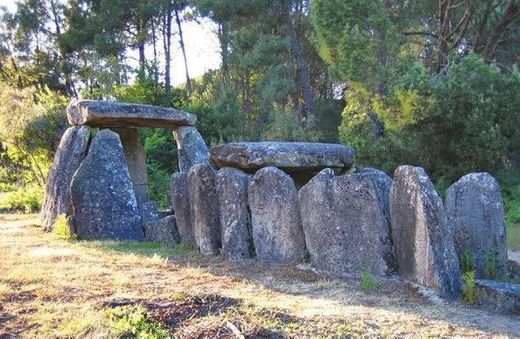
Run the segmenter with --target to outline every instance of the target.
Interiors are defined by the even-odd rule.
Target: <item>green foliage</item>
[[[466,252],[461,255],[460,260],[460,267],[462,272],[464,273],[472,271],[475,271],[476,268],[475,263],[475,257],[473,253],[471,252]]]
[[[377,282],[374,278],[370,270],[368,269],[364,271],[363,270],[361,277],[361,287],[364,291],[368,291],[372,290],[377,287]]]
[[[118,338],[139,338],[148,339],[169,338],[168,329],[163,324],[156,322],[150,318],[145,308],[141,306],[135,307],[124,307],[104,310],[107,321],[107,325],[110,329],[109,335]]]
[[[166,208],[171,206],[170,199],[170,173],[162,169],[154,162],[148,162],[147,166],[149,190],[150,194],[150,199],[156,202],[159,208]]]
[[[362,162],[370,165],[382,167],[391,172],[399,164],[416,164],[427,168],[435,179],[442,176],[446,181],[454,181],[467,172],[478,171],[493,171],[503,166],[504,160],[515,148],[520,138],[519,134],[510,127],[520,122],[514,105],[520,105],[520,97],[514,94],[514,89],[520,87],[520,73],[505,74],[494,66],[485,63],[475,55],[471,54],[452,66],[450,74],[440,81],[435,81],[422,66],[416,64],[408,67],[389,87],[388,95],[379,95],[363,84],[354,83],[347,92],[347,105],[343,113],[343,120],[340,129],[340,141],[353,145],[358,151],[358,159]],[[385,127],[384,136],[377,136],[374,132],[374,114]]]
[[[2,205],[6,205],[9,209],[22,211],[28,213],[32,213],[38,211],[41,207],[44,191],[43,187],[39,186],[35,184],[31,184],[24,187],[20,188],[13,192],[10,192],[4,197]]]
[[[65,214],[60,214],[56,219],[53,226],[53,232],[55,236],[59,239],[66,240],[70,240],[75,239],[75,236],[71,231],[67,217]]]
[[[486,251],[484,254],[484,274],[485,278],[491,280],[495,280],[498,276],[499,271],[498,264],[498,255],[494,252],[490,251]]]
[[[477,302],[477,298],[475,292],[475,272],[474,270],[470,270],[463,273],[462,277],[463,283],[463,297],[465,302],[471,305],[475,304]]]

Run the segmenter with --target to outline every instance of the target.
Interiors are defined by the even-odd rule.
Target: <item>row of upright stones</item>
[[[461,291],[461,276],[459,258],[469,253],[474,255],[478,278],[484,278],[485,255],[490,254],[496,258],[499,275],[504,276],[507,258],[505,235],[504,208],[499,187],[494,178],[486,173],[474,173],[466,175],[447,190],[446,207],[423,168],[411,166],[401,166],[395,171],[393,179],[383,172],[375,169],[359,169],[349,174],[337,176],[331,168],[322,170],[298,190],[292,177],[276,167],[268,166],[249,174],[236,168],[221,168],[217,170],[209,164],[196,164],[185,173],[175,173],[172,177],[172,204],[177,213],[177,222],[180,232],[195,243],[203,255],[220,255],[229,259],[246,259],[255,257],[262,262],[293,265],[309,261],[316,270],[335,275],[344,275],[367,270],[379,276],[401,275],[405,279],[436,289],[446,298],[457,298]],[[218,163],[211,155],[210,160],[213,164]]]

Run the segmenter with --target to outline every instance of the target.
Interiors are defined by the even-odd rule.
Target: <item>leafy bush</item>
[[[374,278],[370,270],[368,269],[362,272],[361,281],[361,287],[364,291],[368,291],[374,289],[377,285],[377,283]]]
[[[150,199],[156,202],[159,208],[166,208],[170,206],[170,174],[166,171],[161,168],[154,162],[150,162],[147,164],[148,176],[148,183],[149,187]]]
[[[340,130],[340,142],[351,144],[358,150],[358,159],[365,164],[384,168],[391,172],[399,164],[415,164],[427,168],[434,178],[444,177],[450,182],[471,171],[493,171],[503,167],[504,161],[518,147],[520,140],[520,130],[513,128],[520,123],[520,117],[517,113],[517,108],[520,104],[520,98],[515,91],[520,85],[520,72],[515,70],[510,73],[501,72],[497,67],[487,64],[476,55],[470,54],[451,67],[449,74],[444,77],[435,77],[421,64],[403,62],[397,77],[388,87],[387,93],[382,94],[377,90],[360,83],[353,83],[347,91],[347,101]]]
[[[462,276],[463,282],[463,297],[465,302],[469,304],[475,304],[477,301],[477,299],[475,291],[475,271],[471,270],[470,271],[464,272]]]
[[[152,320],[144,307],[140,306],[136,307],[124,307],[113,309],[107,309],[105,313],[108,324],[107,324],[110,329],[110,337],[125,338],[144,338],[148,339],[163,338],[169,338],[168,329],[163,325]]]
[[[54,235],[59,239],[68,240],[75,238],[71,231],[67,218],[65,214],[60,214],[56,219],[53,226],[53,231]]]
[[[3,202],[9,209],[23,211],[27,213],[31,213],[39,210],[41,207],[43,199],[44,191],[43,187],[33,184],[22,188],[20,188],[13,192],[8,193]]]

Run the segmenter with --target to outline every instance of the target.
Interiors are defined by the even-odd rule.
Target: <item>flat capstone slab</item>
[[[196,116],[192,114],[175,109],[148,105],[126,103],[90,100],[82,100],[78,101],[73,101],[69,106],[67,110],[68,121],[70,125],[86,125],[94,127],[143,127],[166,128],[175,128],[180,126],[193,125],[196,123]]]
[[[235,142],[212,147],[210,153],[210,162],[215,166],[219,168],[228,167],[238,168],[250,173],[265,167],[273,166],[288,172],[319,171],[325,168],[331,168],[337,173],[347,170],[351,167],[355,156],[355,152],[352,148],[339,144],[304,142]]]

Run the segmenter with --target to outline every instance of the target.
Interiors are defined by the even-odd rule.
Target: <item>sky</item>
[[[197,22],[193,21],[183,22],[182,26],[188,62],[188,69],[191,78],[195,78],[212,69],[217,69],[221,64],[218,39],[216,33],[216,25],[208,19],[202,19]],[[178,34],[172,37],[171,81],[175,85],[181,84],[185,82],[185,78],[184,63],[179,43]],[[0,4],[7,7],[12,12],[16,10],[16,0],[0,0]],[[137,66],[137,51],[128,51],[131,66]],[[151,46],[147,50],[146,56],[151,61],[153,54]],[[163,60],[162,48],[159,48],[159,58]],[[176,29],[175,21],[172,26],[172,30]],[[163,64],[160,69],[164,69]]]

